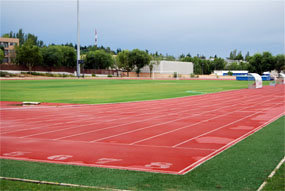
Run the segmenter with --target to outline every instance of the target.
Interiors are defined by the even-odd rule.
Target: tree
[[[43,58],[40,50],[39,47],[35,46],[28,41],[21,46],[16,46],[16,62],[21,65],[23,65],[27,67],[30,73],[31,73],[32,68],[37,65],[40,65],[42,61]]]
[[[231,63],[225,68],[228,70],[239,70],[240,68],[239,64],[235,62]]]
[[[175,61],[176,60],[174,56],[168,55],[166,53],[166,57],[165,55],[164,60],[171,61]]]
[[[118,68],[123,70],[127,72],[127,76],[129,77],[129,72],[133,70],[135,66],[131,63],[129,61],[129,53],[131,53],[127,50],[122,50],[124,51],[119,52],[116,58],[117,62],[117,64]]]
[[[243,60],[243,57],[241,52],[240,50],[238,54],[235,58],[235,60]]]
[[[249,50],[246,54],[244,59],[246,60],[244,61],[249,61],[250,57]]]
[[[154,66],[161,64],[160,63],[160,58],[158,57],[152,57],[152,61],[150,61],[148,65],[150,70],[150,77],[152,77],[152,74]]]
[[[41,49],[43,57],[43,63],[46,67],[47,66],[51,68],[54,67],[58,67],[62,66],[63,60],[63,54],[59,46],[53,45],[49,45],[51,46],[45,47]]]
[[[76,66],[77,62],[76,56],[76,52],[74,48],[71,46],[62,46],[60,47],[63,55],[62,65],[66,67],[73,68]]]
[[[28,39],[30,42],[31,43],[34,45],[39,45],[37,44],[38,40],[37,36],[36,36],[32,34],[28,33],[25,40],[27,41]]]
[[[4,57],[4,52],[1,48],[0,50],[0,64],[2,64]]]
[[[280,54],[276,56],[275,59],[275,64],[274,69],[278,71],[279,74],[282,70],[285,70],[285,56],[284,54]]]
[[[19,42],[20,46],[24,44],[25,40],[25,34],[24,34],[22,29],[19,29],[18,33],[16,35],[17,38],[19,38]]]
[[[271,53],[267,52],[263,52],[263,54],[260,54],[258,53],[252,56],[249,61],[249,68],[250,72],[255,72],[261,75],[266,71],[270,71],[274,69],[274,58]]]
[[[215,58],[213,62],[214,68],[214,70],[223,70],[225,66],[225,62],[224,59],[220,58]]]
[[[191,57],[186,56],[185,58],[181,59],[181,61],[186,62],[192,62],[193,58]]]
[[[240,62],[239,66],[239,70],[249,70],[249,63],[245,62]]]
[[[270,52],[263,52],[262,57],[262,64],[264,67],[265,71],[269,71],[274,70],[275,60],[275,59]]]
[[[8,33],[4,34],[1,36],[4,38],[9,38],[10,37]]]
[[[179,60],[183,60],[181,59],[185,58],[185,56],[186,55],[182,54],[179,56]]]
[[[106,69],[113,66],[114,62],[111,55],[107,53],[103,50],[98,50],[94,51],[89,51],[86,56],[86,61],[85,68],[92,69]]]
[[[194,63],[194,74],[202,74],[202,68],[200,64],[195,62]]]
[[[151,58],[150,57],[145,51],[142,51],[138,49],[136,49],[132,50],[129,54],[129,58],[128,62],[129,62],[136,67],[136,72],[139,78],[140,69],[149,64]]]

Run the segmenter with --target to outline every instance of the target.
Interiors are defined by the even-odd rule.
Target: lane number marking
[[[165,169],[169,168],[172,164],[173,163],[161,162],[152,162],[152,163],[145,165],[145,167],[150,168],[156,168]]]
[[[16,152],[6,153],[2,154],[5,156],[22,156],[26,154],[27,153],[31,153],[29,152],[15,151]]]
[[[73,158],[72,157],[71,155],[52,155],[54,156],[49,156],[48,159],[53,160],[65,160],[69,158]]]

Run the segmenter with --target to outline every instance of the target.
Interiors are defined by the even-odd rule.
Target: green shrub
[[[173,78],[177,78],[178,77],[177,72],[174,72],[173,77]]]
[[[233,74],[233,72],[229,71],[228,74],[230,76],[234,75]]]
[[[107,77],[114,77],[110,74],[109,73]]]
[[[96,74],[92,74],[92,77],[96,77]]]
[[[0,71],[0,77],[4,77],[8,75],[10,74],[8,72],[4,72]]]
[[[0,71],[0,77],[13,77],[18,75],[6,72]]]

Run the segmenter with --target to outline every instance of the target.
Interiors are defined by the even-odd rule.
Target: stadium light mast
[[[77,0],[77,76],[79,79],[80,75],[80,29],[79,14],[79,0]]]

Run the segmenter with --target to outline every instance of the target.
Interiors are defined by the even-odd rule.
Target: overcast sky
[[[98,45],[108,46],[115,50],[119,48],[126,49],[147,49],[153,52],[157,51],[177,56],[182,53],[194,55],[198,53],[206,56],[217,55],[223,57],[229,56],[230,51],[234,49],[241,50],[244,54],[248,51],[252,54],[257,52],[270,51],[275,55],[284,52],[284,1],[262,0],[206,0],[187,0],[102,0],[80,0],[80,30],[81,45],[94,45],[94,32],[96,27],[98,34]],[[27,33],[32,33],[36,35],[47,44],[53,43],[58,44],[69,42],[76,43],[76,0],[1,0],[1,35],[10,31],[16,32],[21,28]]]

